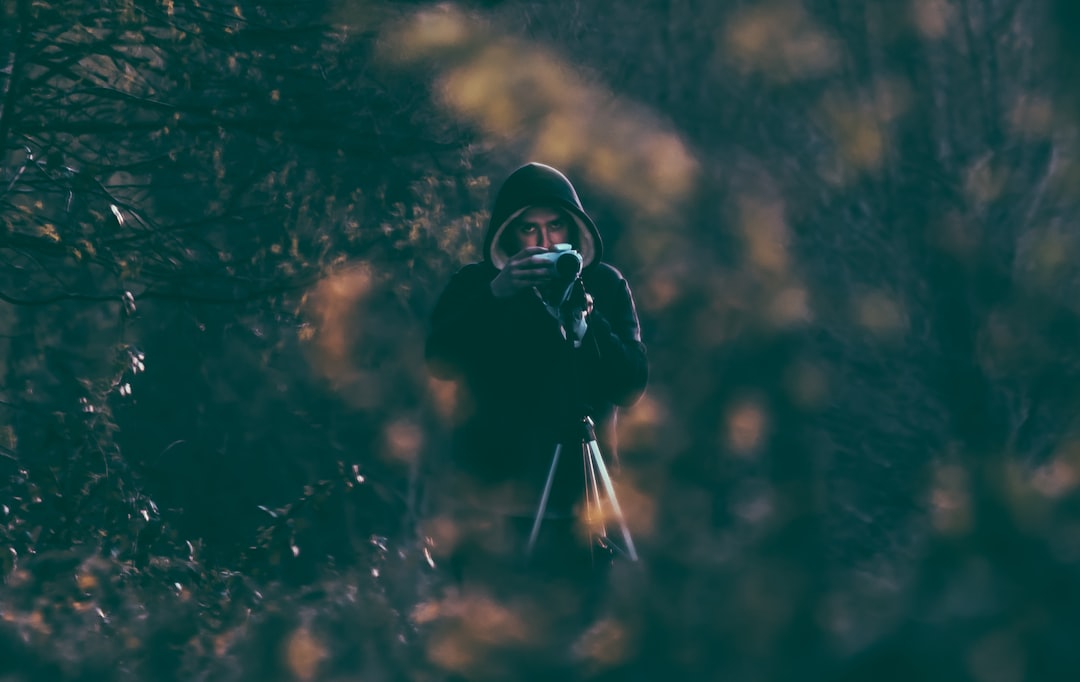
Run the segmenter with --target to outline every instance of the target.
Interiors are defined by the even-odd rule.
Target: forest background
[[[421,359],[428,313],[451,273],[477,256],[493,188],[522,161],[539,160],[565,169],[606,236],[609,258],[633,283],[653,371],[647,397],[622,415],[620,493],[645,562],[620,594],[621,613],[581,643],[581,656],[598,674],[641,669],[684,680],[1056,680],[1080,676],[1080,390],[1078,67],[1074,3],[994,0],[656,0],[622,4],[512,0],[438,4],[349,0],[106,0],[96,3],[2,0],[0,45],[0,671],[2,680],[391,680],[483,672],[492,640],[529,637],[529,619],[505,603],[439,604],[442,551],[422,527],[426,462],[444,452],[452,388],[429,379]],[[462,621],[435,638],[427,627],[438,617]]]

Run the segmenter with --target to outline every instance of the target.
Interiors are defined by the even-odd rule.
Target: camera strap
[[[579,348],[587,328],[587,322],[585,318],[588,305],[588,298],[582,282],[579,276],[569,283],[558,296],[545,297],[542,293],[539,297],[548,313],[559,323],[560,332],[564,339],[572,341],[574,348]]]

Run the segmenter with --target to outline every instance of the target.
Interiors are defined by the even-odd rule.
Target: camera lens
[[[569,280],[574,278],[581,272],[582,260],[578,253],[571,251],[560,254],[556,259],[554,268],[556,275],[559,279]]]

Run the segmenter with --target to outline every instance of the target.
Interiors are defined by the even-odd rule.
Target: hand
[[[526,248],[513,255],[489,286],[495,298],[508,298],[525,289],[542,285],[551,280],[553,274],[550,264],[543,260],[533,260],[534,255],[548,252],[546,248],[535,246]]]
[[[593,297],[585,291],[579,279],[574,285],[574,289],[570,294],[569,300],[564,303],[562,309],[557,313],[565,336],[572,341],[575,348],[580,347],[588,327],[588,317],[593,309]]]

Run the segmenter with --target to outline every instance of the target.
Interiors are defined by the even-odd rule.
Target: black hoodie
[[[634,302],[626,281],[616,269],[602,262],[602,241],[596,226],[584,210],[572,184],[562,173],[548,166],[532,162],[515,171],[498,191],[484,243],[484,261],[465,266],[455,274],[435,306],[426,345],[426,360],[433,376],[459,382],[458,421],[454,447],[454,468],[482,485],[513,485],[523,510],[535,506],[558,442],[568,443],[572,452],[580,452],[577,427],[586,414],[596,423],[601,448],[609,462],[615,458],[614,426],[616,407],[633,404],[644,391],[649,371]],[[500,247],[501,232],[529,206],[556,206],[568,212],[578,225],[576,245],[583,258],[582,282],[595,302],[580,349],[569,346],[535,290],[523,291],[508,299],[496,299],[489,286],[510,255]],[[566,514],[583,487],[580,461],[568,457],[562,488],[552,492],[551,511]]]
[[[587,215],[573,186],[563,174],[552,167],[537,163],[531,163],[523,166],[508,177],[497,194],[485,238],[483,250],[485,258],[498,269],[502,268],[512,254],[503,252],[499,243],[504,231],[519,215],[532,206],[550,206],[560,208],[572,217],[577,226],[578,235],[576,248],[582,256],[584,268],[601,261],[603,252],[601,236],[591,218]]]

